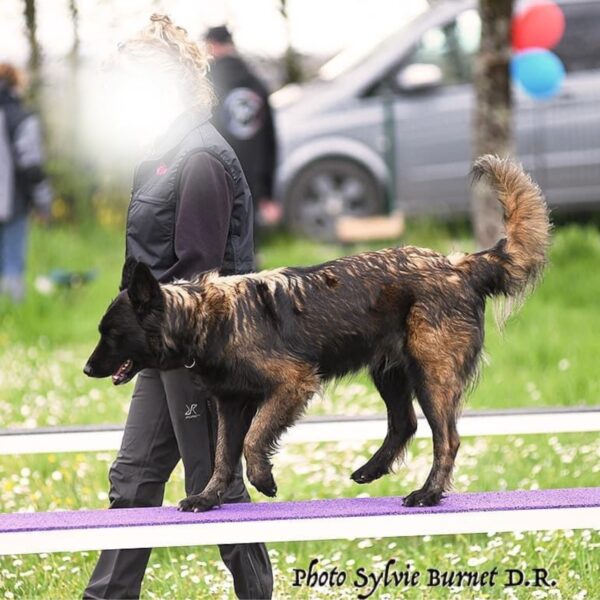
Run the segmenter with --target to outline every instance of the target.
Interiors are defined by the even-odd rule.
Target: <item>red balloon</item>
[[[534,3],[515,15],[512,25],[512,46],[517,50],[529,48],[540,48],[549,49],[554,47],[559,42],[563,35],[565,27],[565,19],[561,8],[553,2],[544,0]]]

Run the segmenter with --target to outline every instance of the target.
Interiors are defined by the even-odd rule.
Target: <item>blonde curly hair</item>
[[[150,18],[150,23],[136,35],[119,45],[119,56],[147,66],[153,70],[172,74],[182,86],[181,90],[185,101],[191,105],[195,104],[212,105],[215,99],[212,87],[206,76],[209,68],[208,53],[195,42],[190,39],[185,29],[174,24],[167,15],[153,14]]]

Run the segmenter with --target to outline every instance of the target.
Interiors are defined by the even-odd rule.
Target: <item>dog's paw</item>
[[[434,506],[439,504],[442,498],[442,492],[437,490],[428,490],[424,488],[413,492],[403,499],[403,505],[409,507],[419,507]]]
[[[277,486],[272,473],[272,465],[267,461],[263,461],[259,462],[247,462],[246,473],[248,479],[255,489],[256,489],[264,495],[270,497],[275,497],[277,493]]]
[[[257,490],[263,494],[268,497],[275,497],[277,493],[277,486],[273,476],[271,472],[266,473],[262,473],[254,476],[249,479],[251,483]]]
[[[387,470],[378,465],[371,465],[367,463],[357,470],[350,476],[352,480],[359,484],[364,484],[369,483],[380,478],[388,473]]]
[[[219,506],[218,498],[203,497],[202,495],[192,495],[180,501],[178,505],[178,510],[185,512],[205,512],[216,506]]]

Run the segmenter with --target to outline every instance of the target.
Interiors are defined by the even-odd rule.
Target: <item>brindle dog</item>
[[[112,376],[115,384],[125,383],[142,368],[172,369],[186,366],[196,372],[217,398],[219,423],[214,474],[206,488],[180,502],[181,510],[203,511],[218,505],[232,478],[234,466],[244,453],[249,481],[267,497],[277,494],[270,461],[282,433],[296,421],[325,381],[367,367],[388,409],[388,431],[383,443],[369,461],[351,475],[356,483],[368,483],[388,473],[418,427],[412,400],[416,397],[433,431],[434,456],[432,469],[423,487],[404,498],[405,506],[437,505],[448,486],[459,444],[456,423],[463,393],[476,372],[484,337],[484,311],[486,298],[500,295],[509,300],[522,298],[538,280],[545,266],[550,230],[548,212],[540,189],[517,164],[488,155],[479,159],[474,166],[474,176],[486,175],[494,186],[504,210],[506,234],[493,248],[472,254],[446,257],[427,249],[404,247],[364,253],[305,268],[284,268],[253,274],[223,277],[212,271],[193,279],[160,286],[144,264],[126,264],[121,292],[109,307],[99,326],[101,338],[84,371],[92,377]]]

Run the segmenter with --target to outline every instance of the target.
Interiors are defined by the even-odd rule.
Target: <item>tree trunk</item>
[[[69,0],[68,7],[71,18],[73,37],[73,43],[69,54],[71,62],[74,68],[78,67],[80,43],[79,24],[79,13],[77,0]]]
[[[285,84],[294,83],[300,83],[303,79],[303,74],[302,67],[299,55],[293,47],[291,40],[291,24],[288,9],[288,0],[280,0],[279,5],[279,10],[284,20],[286,28],[287,46],[284,57],[285,74],[284,81]]]
[[[79,137],[80,125],[80,103],[79,84],[80,50],[79,15],[78,4],[77,0],[69,0],[68,5],[72,28],[73,36],[73,42],[68,56],[69,66],[69,76],[68,91],[64,101],[69,106],[66,123],[65,123],[68,133],[68,138],[67,143],[72,153],[75,161],[80,157],[81,146]]]
[[[41,49],[37,37],[37,23],[36,4],[35,0],[24,0],[24,13],[29,49],[29,54],[28,65],[30,81],[30,94],[33,101],[36,102],[40,85]]]
[[[473,143],[475,157],[489,153],[504,156],[512,154],[513,148],[512,125],[512,104],[509,67],[511,51],[511,25],[513,0],[479,0],[479,9],[481,20],[481,44],[479,53],[476,59],[474,72],[475,108],[473,123]],[[471,207],[474,232],[478,246],[483,249],[492,246],[503,234],[501,209],[494,193],[484,184],[477,184],[472,187]]]

